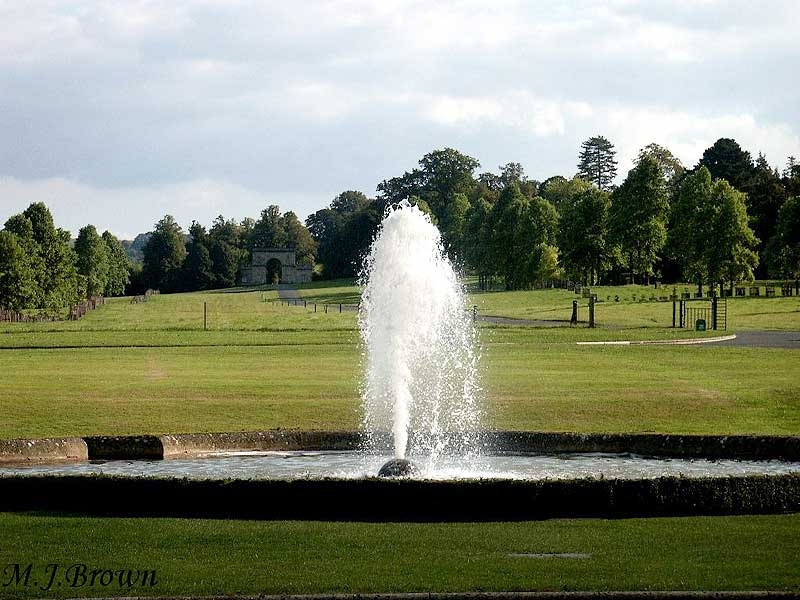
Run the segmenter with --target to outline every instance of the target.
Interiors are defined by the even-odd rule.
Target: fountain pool
[[[589,478],[606,479],[649,479],[674,476],[691,478],[766,475],[800,474],[800,463],[776,460],[756,460],[669,458],[656,458],[627,454],[583,453],[536,454],[508,454],[483,455],[466,469],[458,458],[441,460],[434,468],[421,467],[412,477],[419,480],[520,480],[533,481]],[[330,478],[352,480],[373,478],[390,455],[366,455],[357,451],[251,451],[247,452],[224,452],[202,455],[196,458],[160,460],[119,460],[8,467],[0,467],[0,477],[45,475],[56,476],[101,474],[140,478],[186,478],[195,480],[236,479],[269,480],[326,479]]]

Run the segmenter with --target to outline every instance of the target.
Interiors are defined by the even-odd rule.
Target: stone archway
[[[278,258],[273,257],[266,261],[266,283],[276,284],[281,282],[283,274],[283,266],[281,262]]]
[[[246,285],[259,285],[279,283],[286,283],[291,284],[309,282],[312,278],[312,267],[305,265],[298,265],[295,249],[287,248],[253,248],[250,264],[241,269],[241,284]],[[277,281],[274,280],[277,273]]]

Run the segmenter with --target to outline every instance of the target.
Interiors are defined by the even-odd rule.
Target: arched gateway
[[[241,275],[241,285],[256,285],[276,283],[297,283],[310,282],[312,278],[312,267],[296,264],[296,253],[294,249],[284,248],[255,248],[252,253],[250,265],[242,268]]]

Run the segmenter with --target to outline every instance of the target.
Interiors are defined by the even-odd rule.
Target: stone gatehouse
[[[241,275],[241,285],[258,285],[276,283],[297,283],[310,282],[312,278],[312,267],[297,264],[295,249],[283,248],[255,248],[252,253],[250,265],[242,268]]]

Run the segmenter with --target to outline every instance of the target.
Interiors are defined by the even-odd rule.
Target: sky
[[[689,167],[719,137],[732,137],[755,156],[762,151],[772,165],[784,167],[787,155],[800,156],[800,47],[796,35],[800,5],[796,0],[587,1],[583,2],[358,0],[244,2],[239,0],[103,1],[0,0],[0,224],[35,200],[46,202],[59,225],[74,233],[88,222],[128,239],[151,228],[164,214],[172,214],[186,229],[193,219],[208,225],[219,214],[239,220],[275,203],[304,217],[328,204],[340,192],[354,188],[374,197],[377,183],[414,168],[426,152],[451,146],[481,161],[480,173],[512,161],[521,163],[530,179],[574,175],[581,141],[602,134],[616,145],[621,181],[641,147],[653,142],[665,145]]]

